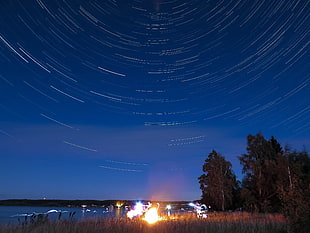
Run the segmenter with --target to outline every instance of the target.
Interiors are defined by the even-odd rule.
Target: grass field
[[[275,214],[252,214],[244,212],[233,212],[231,213],[209,213],[208,218],[206,219],[197,219],[197,217],[192,214],[188,214],[177,216],[171,216],[171,217],[151,225],[139,218],[134,219],[122,218],[98,219],[90,219],[82,221],[61,221],[29,224],[25,225],[18,225],[4,226],[0,228],[0,233],[282,233],[289,232],[289,226],[286,220],[283,216]]]

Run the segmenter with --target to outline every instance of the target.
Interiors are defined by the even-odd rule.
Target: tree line
[[[273,137],[268,140],[260,133],[253,135],[248,135],[246,153],[238,157],[242,167],[243,178],[240,182],[234,174],[231,163],[224,158],[221,154],[214,150],[207,157],[203,166],[203,173],[198,179],[202,191],[201,202],[211,206],[211,209],[223,211],[241,209],[246,211],[270,213],[279,212],[284,214],[290,218],[292,222],[310,225],[310,158],[306,149],[299,151],[293,150],[288,147],[283,148],[277,140]]]

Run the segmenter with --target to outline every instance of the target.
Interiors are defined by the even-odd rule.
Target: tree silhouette
[[[246,209],[258,212],[274,212],[279,210],[281,204],[279,198],[277,188],[275,184],[279,178],[278,167],[278,161],[283,152],[281,147],[277,140],[273,137],[269,140],[266,140],[260,132],[256,136],[248,135],[247,140],[247,154],[244,154],[239,158],[240,162],[243,166],[243,172],[245,176],[242,183],[241,197],[245,200],[244,204]]]
[[[199,177],[199,181],[202,192],[202,202],[208,205],[211,205],[212,209],[220,210],[224,211],[224,210],[232,207],[232,202],[233,198],[234,190],[237,184],[236,178],[231,168],[232,166],[230,162],[226,161],[224,157],[220,154],[213,150],[208,156],[203,166],[203,170],[204,174]]]
[[[279,196],[282,203],[282,212],[287,216],[289,216],[292,222],[297,229],[296,231],[301,232],[310,232],[310,165],[310,158],[308,152],[304,150],[303,152],[292,151],[288,148],[286,148],[284,153],[279,162],[278,172],[280,175],[276,185],[278,189]]]

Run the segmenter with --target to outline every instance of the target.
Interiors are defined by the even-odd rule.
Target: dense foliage
[[[296,228],[301,232],[310,232],[310,157],[306,150],[300,152],[292,150],[287,147],[283,149],[278,141],[272,136],[268,141],[260,132],[256,135],[248,135],[247,140],[247,153],[239,157],[240,162],[243,167],[242,171],[244,175],[242,182],[238,182],[233,174],[230,162],[226,161],[224,157],[214,151],[210,153],[203,166],[203,170],[204,174],[198,178],[202,192],[202,202],[208,205],[213,205],[216,209],[221,210],[235,208],[237,203],[245,211],[270,213],[279,212],[284,214],[289,217]],[[232,202],[236,205],[231,205]]]
[[[225,158],[214,150],[213,150],[205,161],[205,163],[203,166],[203,171],[206,173],[199,177],[200,188],[201,188],[203,193],[202,198],[204,203],[206,203],[214,209],[223,211],[232,207],[234,190],[237,185],[236,177],[232,171],[232,167],[231,163],[225,160]]]

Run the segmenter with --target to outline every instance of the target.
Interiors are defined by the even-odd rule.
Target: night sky
[[[241,168],[237,157],[246,152],[246,135],[261,132],[268,140],[273,134],[283,146],[288,145],[294,149],[301,150],[310,143],[310,90],[309,63],[310,1],[303,0],[123,0],[0,0],[0,199],[16,198],[83,199],[133,199],[190,200],[199,199],[201,194],[197,178],[202,174],[202,166],[207,155],[214,149],[230,161],[238,178],[242,179]]]

